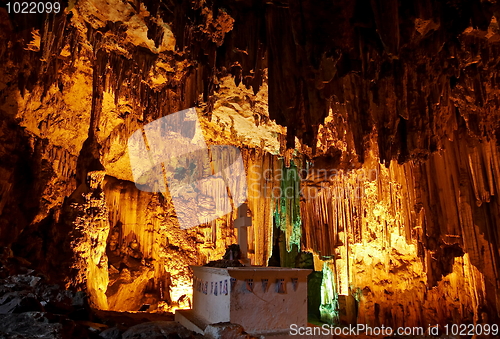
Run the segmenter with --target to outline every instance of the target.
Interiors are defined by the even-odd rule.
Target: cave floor
[[[174,314],[170,313],[159,313],[137,312],[129,312],[107,311],[103,310],[93,309],[92,311],[100,323],[106,324],[111,327],[116,327],[120,329],[125,329],[142,323],[160,321],[174,321]]]

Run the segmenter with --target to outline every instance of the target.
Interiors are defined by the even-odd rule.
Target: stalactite
[[[339,312],[337,284],[335,270],[331,262],[327,262],[329,261],[323,263],[322,271],[321,298],[320,312],[321,320],[326,323],[333,324],[339,324]]]
[[[427,321],[436,311],[438,323],[445,323],[457,306],[446,284],[458,284],[457,289],[468,293],[467,299],[462,300],[462,310],[458,318],[476,321],[481,317],[479,309],[496,309],[498,254],[496,250],[498,236],[493,220],[497,220],[499,208],[495,193],[499,166],[491,159],[497,159],[499,150],[495,140],[478,143],[472,139],[455,135],[454,140],[444,143],[445,150],[434,154],[425,162],[412,162],[400,165],[393,161],[388,168],[379,165],[373,155],[367,157],[362,167],[351,171],[330,170],[336,174],[330,176],[310,170],[303,191],[307,192],[301,204],[303,234],[302,249],[318,253],[325,262],[332,256],[332,271],[335,277],[335,289],[337,294],[353,295],[366,313],[358,315],[358,323],[384,323],[400,324],[404,321],[416,324]],[[391,295],[398,295],[398,302],[405,307],[396,312]],[[437,286],[432,291],[419,287],[422,282],[426,286]],[[446,295],[446,301],[439,301],[440,294]]]
[[[213,143],[243,146],[253,224],[249,231],[249,255],[255,264],[266,265],[273,248],[273,221],[285,234],[286,247],[300,243],[302,250],[315,252],[318,269],[325,270],[324,308],[335,323],[340,296],[354,295],[364,313],[358,313],[358,323],[423,324],[452,320],[484,321],[482,311],[496,317],[500,308],[498,234],[500,178],[498,143],[498,36],[497,5],[486,1],[470,12],[468,5],[427,0],[424,4],[368,1],[362,11],[355,2],[303,2],[292,0],[280,2],[235,1],[222,10],[216,1],[183,2],[167,10],[150,0],[136,7],[126,2],[80,1],[70,10],[29,23],[26,17],[0,10],[0,67],[6,79],[1,78],[2,180],[0,207],[2,213],[2,242],[9,246],[15,238],[18,253],[39,261],[47,244],[49,260],[38,265],[80,287],[85,284],[97,306],[136,310],[142,293],[151,287],[169,310],[179,306],[191,285],[187,265],[220,258],[228,245],[236,242],[231,224],[235,212],[183,233],[178,230],[169,196],[142,192],[133,185],[125,145],[128,137],[144,125],[176,111],[197,105],[204,109],[202,123],[210,130],[205,137]],[[73,222],[78,226],[71,250],[77,254],[75,266],[83,272],[57,272],[59,239]],[[228,174],[199,185],[208,196],[223,197]],[[297,136],[310,166],[302,166],[293,154]],[[94,3],[105,9],[117,5],[125,18],[92,9]],[[102,189],[87,186],[103,177],[102,166],[108,171]],[[300,184],[296,173],[305,168],[313,175]],[[132,18],[143,25],[140,35],[127,21]],[[382,21],[382,12],[393,13],[397,20]],[[323,166],[336,172],[315,174]],[[106,256],[111,280],[107,283]],[[76,208],[65,207],[65,199]],[[467,292],[464,297],[452,288]],[[232,161],[215,156],[215,161]],[[294,192],[288,200],[286,190]]]
[[[89,174],[88,178],[90,186],[90,192],[84,194],[84,204],[75,204],[71,207],[77,211],[79,215],[74,222],[75,228],[73,234],[77,236],[73,239],[73,249],[75,258],[73,267],[78,271],[78,275],[75,279],[77,284],[86,284],[86,288],[89,293],[92,302],[94,306],[100,309],[108,309],[108,301],[106,296],[107,286],[109,281],[108,272],[108,262],[106,254],[106,244],[110,228],[104,193],[101,186],[104,178],[104,173],[95,171]],[[74,281],[70,284],[75,285]]]

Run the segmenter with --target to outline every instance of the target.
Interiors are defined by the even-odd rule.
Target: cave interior
[[[7,0],[0,3],[0,274],[0,319],[36,310],[46,317],[52,304],[41,297],[52,285],[86,298],[92,312],[138,313],[169,318],[177,309],[191,309],[194,281],[191,267],[237,259],[230,250],[246,232],[246,265],[312,269],[308,278],[307,313],[311,324],[391,326],[419,326],[457,324],[496,324],[500,316],[500,27],[500,3],[493,0],[267,0],[59,0],[60,11],[28,13]],[[31,289],[41,279],[46,284],[30,297],[13,295],[12,280],[32,275]],[[243,230],[234,226],[240,203],[245,203],[251,223]],[[183,191],[172,182],[193,184],[195,188]],[[172,154],[162,165],[161,152]],[[187,112],[182,122],[177,112]]]

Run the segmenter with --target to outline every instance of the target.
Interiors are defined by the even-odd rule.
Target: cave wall
[[[82,0],[68,4],[63,14],[41,16],[9,14],[0,7],[0,92],[1,156],[0,242],[57,281],[89,291],[97,308],[133,309],[153,298],[163,300],[169,308],[188,304],[184,295],[191,279],[185,266],[221,257],[224,248],[235,240],[229,216],[185,233],[178,231],[169,197],[138,191],[133,184],[126,144],[128,137],[141,126],[173,112],[196,106],[208,143],[241,146],[247,173],[254,224],[249,230],[249,254],[255,264],[266,264],[272,255],[275,226],[284,233],[287,250],[300,243],[303,250],[315,253],[317,269],[332,271],[334,295],[353,294],[366,313],[358,313],[359,322],[425,323],[428,319],[485,321],[483,312],[498,317],[498,220],[499,158],[498,73],[499,51],[498,4],[486,1],[340,1],[328,4],[315,2],[201,1],[137,2]],[[319,170],[337,171],[330,181],[316,176]],[[290,199],[272,193],[279,189],[293,192]],[[123,298],[133,290],[140,290],[140,298]],[[457,287],[464,297],[453,292]]]

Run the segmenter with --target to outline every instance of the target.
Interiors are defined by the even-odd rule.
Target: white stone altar
[[[193,331],[203,334],[208,325],[222,322],[242,325],[246,332],[255,336],[271,336],[275,333],[288,333],[291,324],[302,326],[307,326],[307,277],[312,270],[305,269],[270,267],[243,267],[221,268],[192,266],[194,275],[193,310],[177,310],[175,316],[176,321]]]

